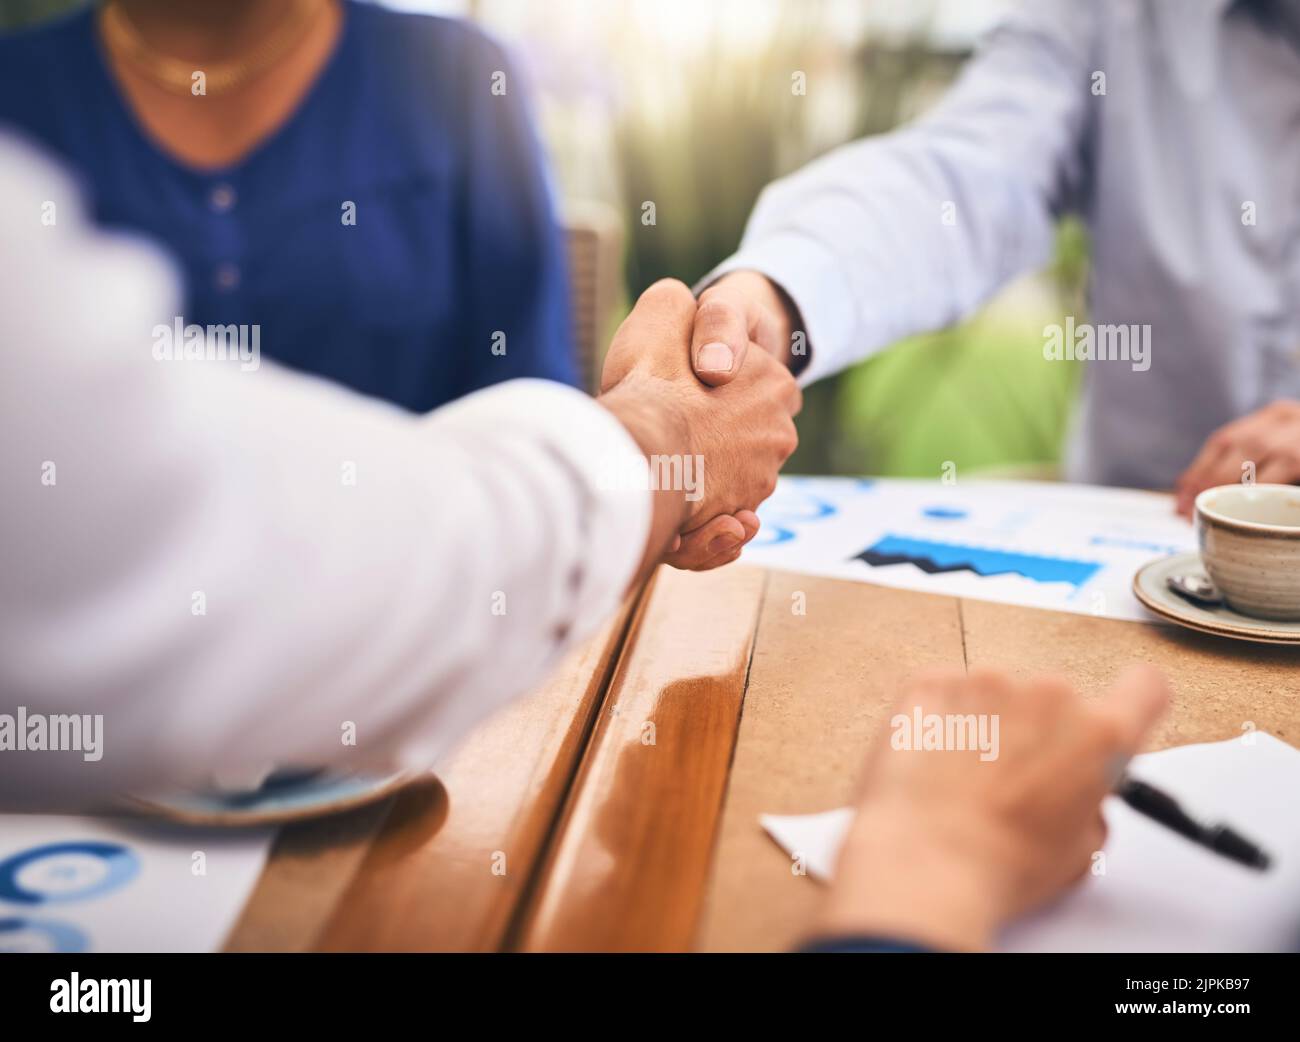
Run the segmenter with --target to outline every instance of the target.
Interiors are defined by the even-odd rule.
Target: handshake
[[[798,445],[793,418],[801,408],[802,396],[789,367],[789,347],[795,312],[773,284],[757,273],[739,272],[724,277],[697,300],[683,283],[665,279],[648,288],[617,332],[606,356],[598,401],[619,420],[635,440],[654,474],[655,461],[675,460],[678,465],[662,470],[678,480],[654,481],[654,521],[644,563],[650,565],[661,559],[679,568],[707,570],[733,561],[760,527],[755,510],[774,490],[779,469]]]

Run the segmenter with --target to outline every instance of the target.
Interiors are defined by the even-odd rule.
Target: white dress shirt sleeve
[[[1023,6],[991,32],[952,90],[929,115],[901,130],[841,147],[763,190],[737,252],[700,282],[701,288],[734,270],[757,270],[783,288],[800,310],[812,357],[800,375],[804,384],[854,363],[899,338],[959,321],[1013,276],[1043,264],[1051,257],[1055,217],[1079,183],[1083,132],[1089,105],[1106,102],[1092,93],[1096,6],[1071,0],[1046,0]]]
[[[0,527],[5,562],[0,591],[0,714],[102,714],[102,757],[92,761],[80,753],[0,750],[0,793],[50,798],[207,783],[252,784],[274,766],[429,766],[477,720],[538,684],[561,654],[616,609],[644,552],[651,507],[646,489],[601,480],[602,467],[636,465],[638,447],[612,415],[579,391],[539,381],[514,381],[419,418],[268,364],[157,360],[155,329],[178,314],[172,267],[145,245],[93,232],[77,214],[76,193],[58,170],[13,144],[0,141],[0,462],[5,498]]]

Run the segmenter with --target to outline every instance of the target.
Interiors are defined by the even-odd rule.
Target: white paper
[[[1294,951],[1300,948],[1300,813],[1296,813],[1300,783],[1300,751],[1269,735],[1254,734],[1218,743],[1191,745],[1135,757],[1129,773],[1170,793],[1194,816],[1228,824],[1260,845],[1272,858],[1271,868],[1261,873],[1209,852],[1140,815],[1114,797],[1103,808],[1110,830],[1104,853],[1104,874],[1090,874],[1082,883],[1052,905],[1011,926],[998,945],[1004,951],[1146,951],[1157,952]],[[763,827],[790,855],[800,854],[811,876],[828,879],[853,812],[847,808],[814,815],[759,817]]]
[[[793,858],[798,860],[812,877],[821,880],[828,880],[833,876],[836,858],[854,814],[853,808],[844,807],[816,814],[798,815],[760,815],[759,821],[764,830]]]
[[[1137,491],[1051,483],[916,480],[782,477],[776,492],[758,511],[763,529],[743,553],[746,562],[756,565],[949,595],[1145,622],[1156,621],[1133,596],[1130,585],[1137,569],[1154,558],[1197,549],[1192,525],[1175,515],[1171,497]],[[867,563],[860,553],[901,550],[902,563]],[[927,572],[909,559],[923,559],[931,552],[943,559],[939,566],[955,570]]]
[[[239,915],[262,870],[275,832],[272,828],[229,830],[197,829],[137,819],[0,814],[0,951],[17,951],[198,952],[218,949]]]

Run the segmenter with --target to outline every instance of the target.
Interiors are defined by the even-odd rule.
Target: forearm
[[[635,388],[624,384],[609,391],[598,399],[599,403],[614,416],[634,440],[642,457],[635,463],[648,475],[650,462],[655,455],[690,454],[689,432],[683,417],[673,412],[671,401],[662,397],[649,397],[639,394]],[[651,519],[642,557],[632,583],[644,578],[659,561],[670,542],[682,527],[687,513],[684,489],[670,488],[647,489]]]
[[[551,385],[504,384],[421,421],[322,385],[266,370],[225,383],[182,378],[191,388],[148,419],[150,398],[133,398],[134,422],[122,423],[116,410],[50,417],[47,433],[66,479],[41,501],[15,503],[4,533],[17,562],[2,605],[6,695],[34,711],[104,713],[105,759],[96,765],[45,759],[41,788],[79,793],[252,779],[276,764],[427,766],[481,717],[534,686],[561,654],[613,611],[644,554],[649,513],[644,490],[603,490],[587,465],[595,444],[633,455],[637,446],[584,395]],[[187,425],[184,443],[174,437],[178,415]],[[36,605],[23,587],[43,591]]]

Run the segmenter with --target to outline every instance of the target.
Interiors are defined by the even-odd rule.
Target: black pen
[[[1123,774],[1115,789],[1115,794],[1134,810],[1198,844],[1223,856],[1260,871],[1266,870],[1271,863],[1268,855],[1256,845],[1225,825],[1202,823],[1186,813],[1174,798],[1148,784]]]

